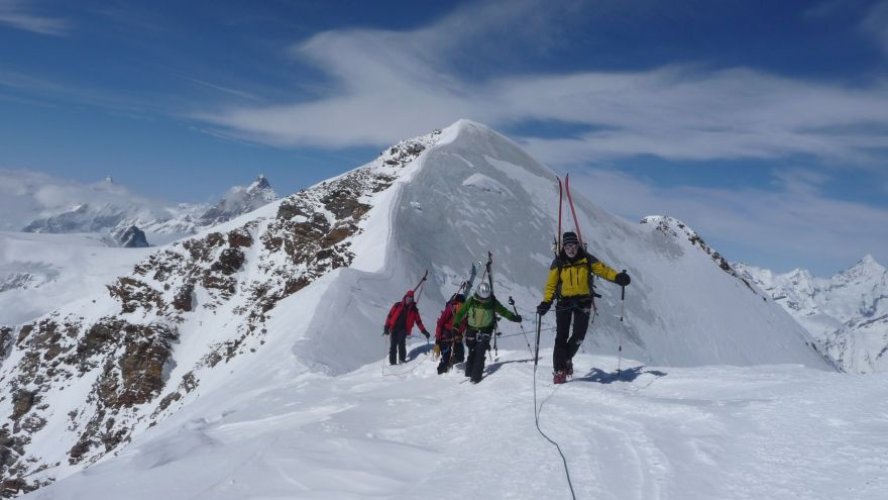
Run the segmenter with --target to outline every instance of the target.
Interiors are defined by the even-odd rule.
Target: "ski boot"
[[[567,378],[572,378],[574,372],[572,362],[572,360],[568,360],[567,363],[565,371]]]
[[[562,384],[566,382],[567,380],[567,372],[563,370],[558,371],[554,372],[553,380],[553,384]]]

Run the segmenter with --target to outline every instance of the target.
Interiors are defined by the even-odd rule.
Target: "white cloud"
[[[45,35],[62,36],[67,34],[70,28],[69,22],[63,19],[59,18],[43,16],[33,12],[33,2],[29,4],[21,0],[0,0],[0,24],[5,24],[23,30]]]
[[[160,201],[148,199],[133,193],[123,186],[104,181],[88,184],[84,184],[34,171],[0,168],[0,212],[3,216],[0,222],[0,230],[19,230],[34,219],[68,210],[80,204],[87,203],[96,206],[111,204],[122,206],[140,205],[150,209],[161,210],[163,205]]]
[[[700,160],[735,158],[772,158],[801,154],[845,162],[864,163],[873,160],[875,150],[888,148],[888,137],[878,131],[888,127],[888,86],[883,82],[857,87],[792,79],[743,68],[716,71],[684,66],[671,66],[633,72],[580,72],[569,74],[516,75],[478,81],[460,75],[455,66],[489,61],[476,55],[475,47],[498,43],[485,29],[505,33],[533,9],[537,2],[523,2],[513,11],[496,2],[460,10],[433,25],[412,31],[348,30],[323,32],[292,48],[294,55],[321,68],[330,79],[328,93],[312,100],[268,106],[238,106],[197,113],[194,117],[231,133],[254,141],[287,146],[313,145],[332,148],[356,145],[383,145],[445,125],[465,116],[497,128],[530,120],[560,121],[591,127],[595,130],[571,140],[528,138],[525,142],[532,152],[551,164],[567,164],[598,159],[653,155],[669,159]]]
[[[195,115],[222,132],[255,141],[286,146],[314,145],[333,148],[357,145],[383,146],[466,117],[500,128],[536,121],[574,124],[579,132],[568,138],[516,137],[538,159],[555,166],[594,165],[647,154],[673,161],[694,161],[812,157],[832,165],[852,165],[878,174],[888,149],[888,81],[852,85],[834,81],[807,81],[745,68],[714,69],[687,65],[672,65],[645,70],[618,72],[593,71],[489,77],[467,76],[460,69],[493,63],[491,47],[503,42],[496,36],[521,26],[521,19],[536,2],[522,2],[510,18],[502,18],[501,3],[474,3],[435,23],[413,31],[343,30],[321,33],[291,48],[291,54],[318,67],[329,79],[326,94],[273,106],[229,107]],[[705,236],[727,244],[728,258],[756,254],[766,257],[757,263],[767,266],[774,256],[819,270],[837,270],[869,252],[887,263],[888,234],[884,230],[888,217],[884,209],[824,197],[826,178],[798,169],[776,177],[774,189],[730,191],[687,187],[666,190],[634,178],[595,170],[587,180],[594,200],[610,211],[632,216],[664,213],[684,219]],[[534,32],[517,32],[516,37],[533,37]]]

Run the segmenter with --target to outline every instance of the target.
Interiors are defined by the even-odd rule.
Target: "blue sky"
[[[849,266],[867,253],[888,265],[888,9],[888,0],[759,1],[546,0],[422,2],[380,1],[146,2],[124,1],[83,2],[0,0],[0,168],[34,170],[87,183],[109,176],[142,195],[178,201],[205,201],[264,172],[278,191],[286,194],[369,161],[387,145],[469,117],[509,135],[555,171],[572,173],[576,186],[609,211],[634,219],[654,213],[680,217],[729,258],[783,271],[802,266],[824,277]]]

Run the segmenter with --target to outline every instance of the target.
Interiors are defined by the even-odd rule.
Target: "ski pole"
[[[621,286],[621,309],[620,320],[621,324],[619,340],[618,351],[618,371],[617,375],[620,376],[621,372],[622,343],[623,337],[623,332],[625,328],[624,316],[625,308],[625,286]],[[623,269],[623,273],[627,272]]]
[[[413,290],[416,295],[414,302],[418,304],[420,297],[421,299],[422,292],[424,288],[423,286],[427,279],[428,273],[427,269],[424,274]]]
[[[536,341],[534,357],[534,369],[535,371],[538,363],[539,355],[539,349],[541,326],[541,322],[542,316],[537,312],[537,322],[536,337]]]
[[[525,338],[528,349],[530,354],[533,355],[533,352],[530,346],[529,340],[523,327],[523,323],[519,322],[519,326]],[[509,296],[508,303],[512,306],[514,314],[519,315],[515,306],[515,302],[512,296]]]
[[[385,373],[386,363],[389,352],[389,348],[388,344],[390,340],[387,335],[383,335],[384,350],[384,354],[382,362],[381,372],[384,377]]]

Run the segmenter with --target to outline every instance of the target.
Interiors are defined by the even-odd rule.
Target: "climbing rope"
[[[534,409],[535,420],[536,428],[541,436],[550,443],[555,446],[561,458],[572,499],[576,500],[576,496],[574,490],[566,458],[559,444],[543,432],[540,426],[539,419],[542,408],[542,405],[537,406],[537,363],[535,360],[533,374],[533,387]],[[536,359],[538,359],[539,337],[541,318],[538,314],[537,329],[537,352]]]

